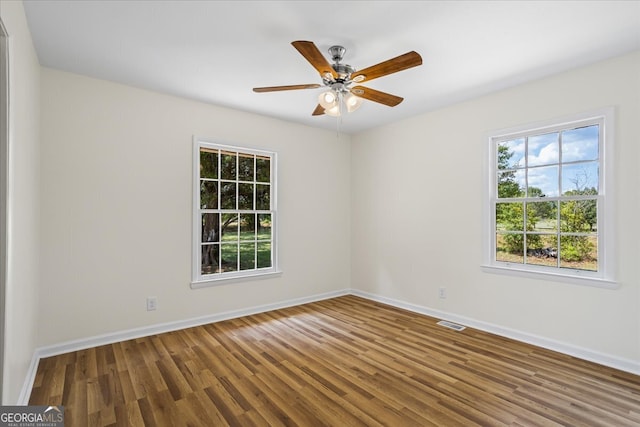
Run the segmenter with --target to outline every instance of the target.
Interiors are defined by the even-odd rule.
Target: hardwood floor
[[[352,296],[346,296],[314,303],[41,359],[30,400],[31,405],[65,405],[66,426],[228,426],[378,426],[640,426],[640,377],[472,329],[456,332],[437,325],[435,319]]]

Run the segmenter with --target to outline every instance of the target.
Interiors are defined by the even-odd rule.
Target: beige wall
[[[640,133],[638,125],[640,114],[640,53],[635,53],[517,87],[357,135],[352,139],[352,288],[390,299],[401,301],[524,333],[640,364],[640,256],[639,187]],[[616,106],[615,165],[617,204],[614,214],[617,225],[617,265],[620,288],[615,290],[492,274],[481,271],[483,226],[483,167],[487,131],[570,115],[609,106]],[[447,299],[438,299],[438,287],[447,287]]]
[[[349,224],[350,138],[336,138],[336,133],[293,124],[44,68],[42,72],[42,145],[41,254],[42,260],[41,319],[37,344],[44,346],[103,334],[252,307],[348,289],[350,276]],[[279,233],[281,277],[190,290],[192,198],[192,135],[278,152]],[[146,296],[157,296],[159,310],[147,313],[145,303]]]
[[[3,384],[3,404],[12,404],[17,401],[36,346],[36,337],[38,324],[39,242],[39,79],[40,69],[27,25],[21,2],[1,1],[0,6],[0,16],[9,35],[9,75],[10,121],[9,155],[8,222],[8,256],[6,291],[5,329]]]

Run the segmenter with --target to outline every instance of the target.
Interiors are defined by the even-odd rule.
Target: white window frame
[[[613,154],[615,120],[613,106],[598,110],[521,126],[489,132],[487,136],[484,175],[484,203],[483,260],[482,269],[486,272],[555,281],[614,289],[618,287],[615,277],[615,215]],[[594,124],[600,124],[599,151],[599,182],[597,231],[598,235],[598,271],[591,271],[496,261],[496,204],[498,200],[497,189],[497,144],[505,140],[557,131],[575,126]]]
[[[278,266],[277,217],[277,154],[273,152],[223,143],[211,139],[193,136],[193,195],[192,262],[192,275],[191,288],[195,289],[223,284],[236,281],[243,281],[270,277],[281,273]],[[206,275],[201,274],[202,212],[200,201],[200,148],[208,148],[269,157],[271,166],[270,175],[271,191],[270,195],[271,207],[270,212],[272,216],[271,233],[271,245],[272,267],[265,268],[218,273]]]

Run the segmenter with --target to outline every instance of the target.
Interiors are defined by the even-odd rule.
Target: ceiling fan
[[[402,102],[404,98],[355,84],[356,84],[408,69],[422,64],[422,58],[418,53],[412,51],[380,63],[358,71],[350,65],[341,63],[346,49],[341,46],[331,46],[328,51],[334,64],[330,64],[312,41],[295,41],[291,43],[319,73],[323,84],[305,84],[254,88],[253,91],[258,93],[278,91],[321,88],[323,85],[329,89],[318,96],[319,103],[313,112],[314,116],[325,114],[336,117],[341,115],[342,104],[348,112],[355,111],[365,99],[393,107]]]

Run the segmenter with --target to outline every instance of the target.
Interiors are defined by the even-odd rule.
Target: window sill
[[[249,274],[233,275],[216,278],[209,278],[200,280],[192,281],[190,285],[191,289],[197,289],[216,286],[224,285],[232,283],[242,282],[272,278],[273,277],[280,276],[283,271],[277,271],[257,272]]]
[[[575,275],[569,272],[561,274],[552,272],[520,268],[515,268],[507,266],[491,265],[482,265],[481,267],[483,272],[495,274],[499,274],[529,278],[547,280],[594,287],[609,289],[618,289],[620,285],[617,281],[592,276],[582,275],[577,270]]]

